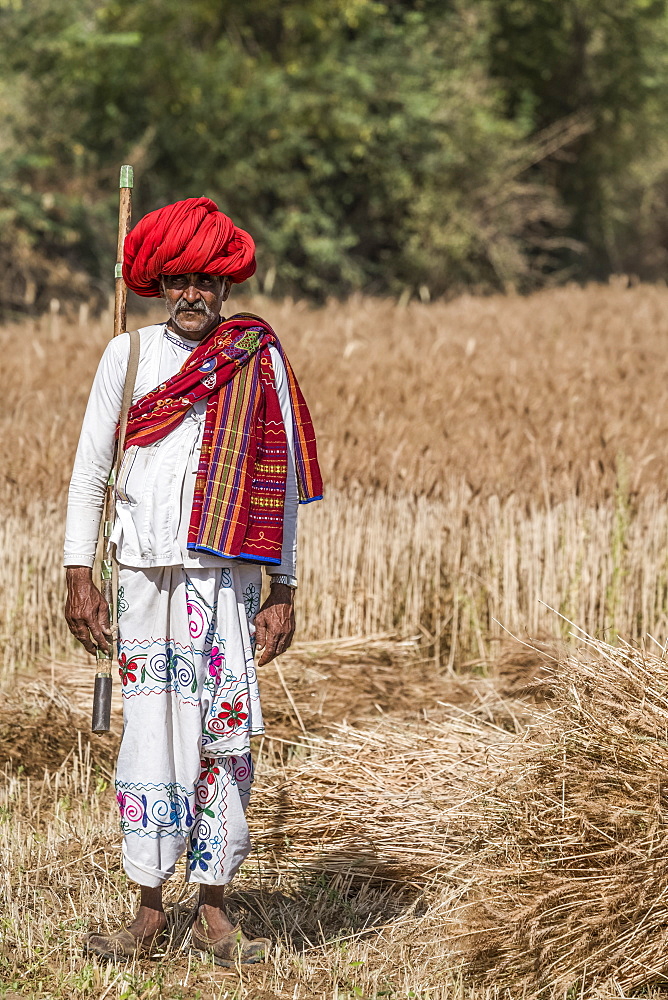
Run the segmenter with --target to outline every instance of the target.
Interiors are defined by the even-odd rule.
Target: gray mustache
[[[175,314],[185,311],[208,314],[210,311],[203,301],[199,300],[193,304],[189,304],[185,300],[181,299],[177,305],[175,310]]]

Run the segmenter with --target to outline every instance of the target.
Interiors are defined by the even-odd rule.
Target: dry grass
[[[20,703],[8,692],[0,725],[0,755],[8,759],[0,790],[0,852],[5,876],[0,882],[0,987],[27,996],[67,998],[214,997],[309,1000],[313,997],[398,997],[445,998],[492,998],[496,991],[464,986],[458,972],[460,958],[439,946],[436,964],[432,948],[416,948],[415,921],[425,924],[428,902],[442,898],[438,882],[411,859],[411,831],[421,832],[415,821],[397,849],[407,862],[402,873],[394,856],[388,865],[372,856],[376,846],[365,843],[351,866],[346,860],[346,839],[340,837],[342,799],[290,804],[290,796],[300,792],[307,763],[302,742],[295,742],[296,721],[285,718],[295,709],[307,724],[319,716],[312,706],[313,695],[335,715],[363,724],[372,696],[384,697],[385,708],[410,727],[421,714],[417,707],[430,684],[414,661],[415,650],[381,637],[370,643],[301,646],[284,664],[280,684],[272,667],[265,671],[263,688],[270,728],[286,738],[267,740],[257,747],[258,785],[252,822],[257,834],[256,852],[237,880],[229,903],[252,932],[268,932],[276,944],[270,965],[237,976],[199,962],[189,951],[187,919],[193,900],[175,878],[168,891],[173,940],[165,959],[116,968],[82,960],[79,941],[83,929],[127,918],[136,904],[136,893],[119,868],[116,808],[110,783],[116,740],[107,737],[90,745],[86,715],[80,707],[90,699],[92,675],[75,668],[56,670],[54,688],[48,683],[23,685]],[[380,688],[391,664],[411,671],[400,690],[360,697],[355,678],[364,671]],[[322,792],[322,777],[330,766],[340,769],[342,761],[334,740],[308,738],[321,775],[313,787]],[[432,704],[449,693],[471,699],[470,682],[431,678]],[[344,753],[347,732],[354,758],[369,738],[344,727],[340,749]],[[381,770],[380,789],[394,762],[405,770],[407,762],[400,747]],[[323,681],[349,673],[349,686],[332,684],[322,699]],[[12,732],[31,736],[17,747]],[[330,836],[335,850],[322,851]],[[396,805],[396,789],[387,805]],[[489,698],[489,684],[479,681]],[[295,837],[301,819],[305,829]]]
[[[615,499],[591,508],[575,496],[547,509],[525,505],[515,498],[470,498],[462,487],[441,498],[398,496],[359,488],[346,491],[329,489],[326,502],[307,506],[302,512],[298,614],[301,638],[310,640],[393,631],[408,635],[420,630],[433,659],[451,666],[474,659],[490,663],[505,627],[518,634],[538,635],[564,631],[550,609],[554,608],[595,635],[610,638],[619,633],[638,639],[648,632],[658,636],[668,635],[668,508],[657,491],[648,492],[632,506],[627,493],[620,490]],[[42,659],[76,655],[63,618],[64,576],[61,565],[63,505],[52,501],[28,500],[21,511],[10,510],[0,522],[0,592],[0,666],[11,671]]]
[[[299,303],[258,301],[241,304],[266,314],[283,336],[313,405],[328,488],[328,502],[303,510],[300,603],[302,637],[311,639],[425,628],[436,657],[451,664],[475,657],[489,661],[500,630],[496,623],[535,635],[554,627],[542,600],[603,638],[621,632],[637,639],[649,630],[666,631],[668,517],[664,501],[668,474],[668,358],[664,348],[668,311],[667,288],[614,286],[554,290],[527,299],[494,297],[403,309],[386,302],[359,300],[314,311]],[[69,647],[60,611],[63,597],[60,552],[65,488],[91,376],[109,331],[108,317],[80,324],[55,315],[33,324],[1,330],[3,410],[0,416],[2,479],[0,664],[19,667],[43,652],[56,657]]]
[[[547,648],[523,659],[532,701],[502,697],[492,680],[433,678],[430,686],[416,676],[376,719],[351,689],[331,688],[333,714],[350,718],[322,735],[305,735],[283,718],[283,739],[266,739],[256,748],[257,778],[251,817],[257,848],[235,884],[229,903],[252,932],[270,935],[276,946],[270,964],[237,977],[201,963],[188,952],[188,917],[193,897],[175,879],[169,890],[172,942],[163,959],[112,969],[80,958],[81,930],[129,916],[137,896],[119,869],[116,814],[109,782],[115,742],[96,741],[93,760],[79,706],[39,684],[24,692],[19,720],[60,747],[39,775],[44,745],[39,738],[23,747],[23,771],[7,766],[0,795],[0,850],[5,876],[0,882],[0,911],[3,915],[0,979],[20,995],[64,998],[217,997],[292,1000],[319,998],[502,998],[625,997],[668,980],[668,842],[665,830],[665,783],[668,772],[668,669],[663,654],[586,640],[578,651],[555,659]],[[364,645],[303,646],[283,664],[283,686],[272,679],[263,691],[281,732],[281,710],[308,720],[309,702],[327,676],[363,668]],[[372,678],[398,654],[395,668],[411,669],[411,650],[377,639],[365,668]],[[79,698],[86,685],[69,676]],[[519,659],[508,650],[504,666]],[[8,715],[0,724],[3,745]]]
[[[668,479],[668,288],[649,286],[627,288],[622,280],[609,286],[551,290],[528,297],[462,297],[446,304],[397,306],[390,301],[357,299],[316,310],[292,301],[238,300],[231,305],[261,313],[274,325],[293,360],[314,413],[328,486],[346,487],[352,484],[420,495],[439,495],[463,479],[475,495],[513,496],[534,502],[559,501],[576,494],[589,504],[614,496],[620,455],[627,461],[631,497],[657,486],[664,493]],[[24,500],[26,495],[61,498],[92,375],[112,328],[109,315],[82,324],[56,316],[1,330],[3,476]]]
[[[668,773],[668,670],[665,654],[625,646],[615,647],[584,637],[579,651],[542,668],[532,685],[544,703],[527,722],[512,711],[513,703],[487,700],[466,710],[449,706],[427,712],[422,725],[400,725],[392,718],[361,730],[338,728],[328,740],[311,740],[309,754],[295,757],[283,768],[282,780],[266,788],[256,807],[264,820],[264,839],[302,866],[386,878],[434,895],[429,908],[414,925],[415,938],[428,934],[430,965],[444,978],[457,950],[485,984],[532,996],[621,995],[668,978],[668,836],[666,832],[666,780]]]
[[[4,691],[0,718],[0,859],[0,995],[79,1000],[200,997],[257,1000],[447,1000],[500,1000],[647,995],[666,975],[668,873],[664,786],[668,772],[668,672],[663,655],[615,643],[617,636],[668,635],[668,435],[668,359],[664,347],[668,289],[613,287],[551,291],[526,299],[493,297],[406,308],[364,299],[315,311],[295,303],[243,303],[274,322],[293,359],[314,410],[328,488],[327,502],[304,509],[301,545],[300,643],[260,678],[269,736],[257,747],[258,779],[250,816],[257,848],[234,887],[232,903],[250,931],[269,934],[276,946],[269,964],[240,976],[202,964],[188,951],[188,894],[171,885],[173,947],[161,960],[114,968],[81,959],[80,931],[128,917],[137,895],[119,868],[117,815],[110,783],[117,737],[88,743],[91,663],[73,648],[63,625],[61,551],[64,492],[90,377],[109,331],[108,319],[78,324],[57,316],[0,332],[3,347],[0,510],[0,664]],[[520,634],[547,637],[539,648],[506,647],[499,622]],[[569,627],[546,604],[597,636],[573,647]]]

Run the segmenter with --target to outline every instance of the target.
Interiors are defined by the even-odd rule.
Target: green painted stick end
[[[120,167],[120,175],[119,188],[133,188],[134,180],[133,166],[125,164]]]

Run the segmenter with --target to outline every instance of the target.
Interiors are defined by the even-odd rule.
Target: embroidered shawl
[[[181,423],[190,407],[201,399],[208,400],[187,545],[190,550],[265,563],[280,564],[287,471],[287,439],[276,389],[269,345],[274,345],[280,352],[286,368],[293,420],[294,452],[300,503],[307,503],[322,498],[322,482],[317,457],[315,435],[309,410],[290,364],[270,326],[257,316],[242,312],[223,322],[201,342],[176,374],[138,400],[129,411],[125,446],[154,444]]]

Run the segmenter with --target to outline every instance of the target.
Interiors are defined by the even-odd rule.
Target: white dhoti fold
[[[251,849],[245,814],[252,781],[250,737],[264,732],[254,660],[254,617],[260,606],[261,572],[258,566],[240,564],[231,568],[188,569],[178,566],[145,569],[119,568],[119,665],[123,692],[124,730],[116,769],[116,789],[121,817],[124,868],[131,879],[145,886],[158,887],[173,873],[177,859],[187,850],[187,878],[192,881],[216,885],[228,884]]]

